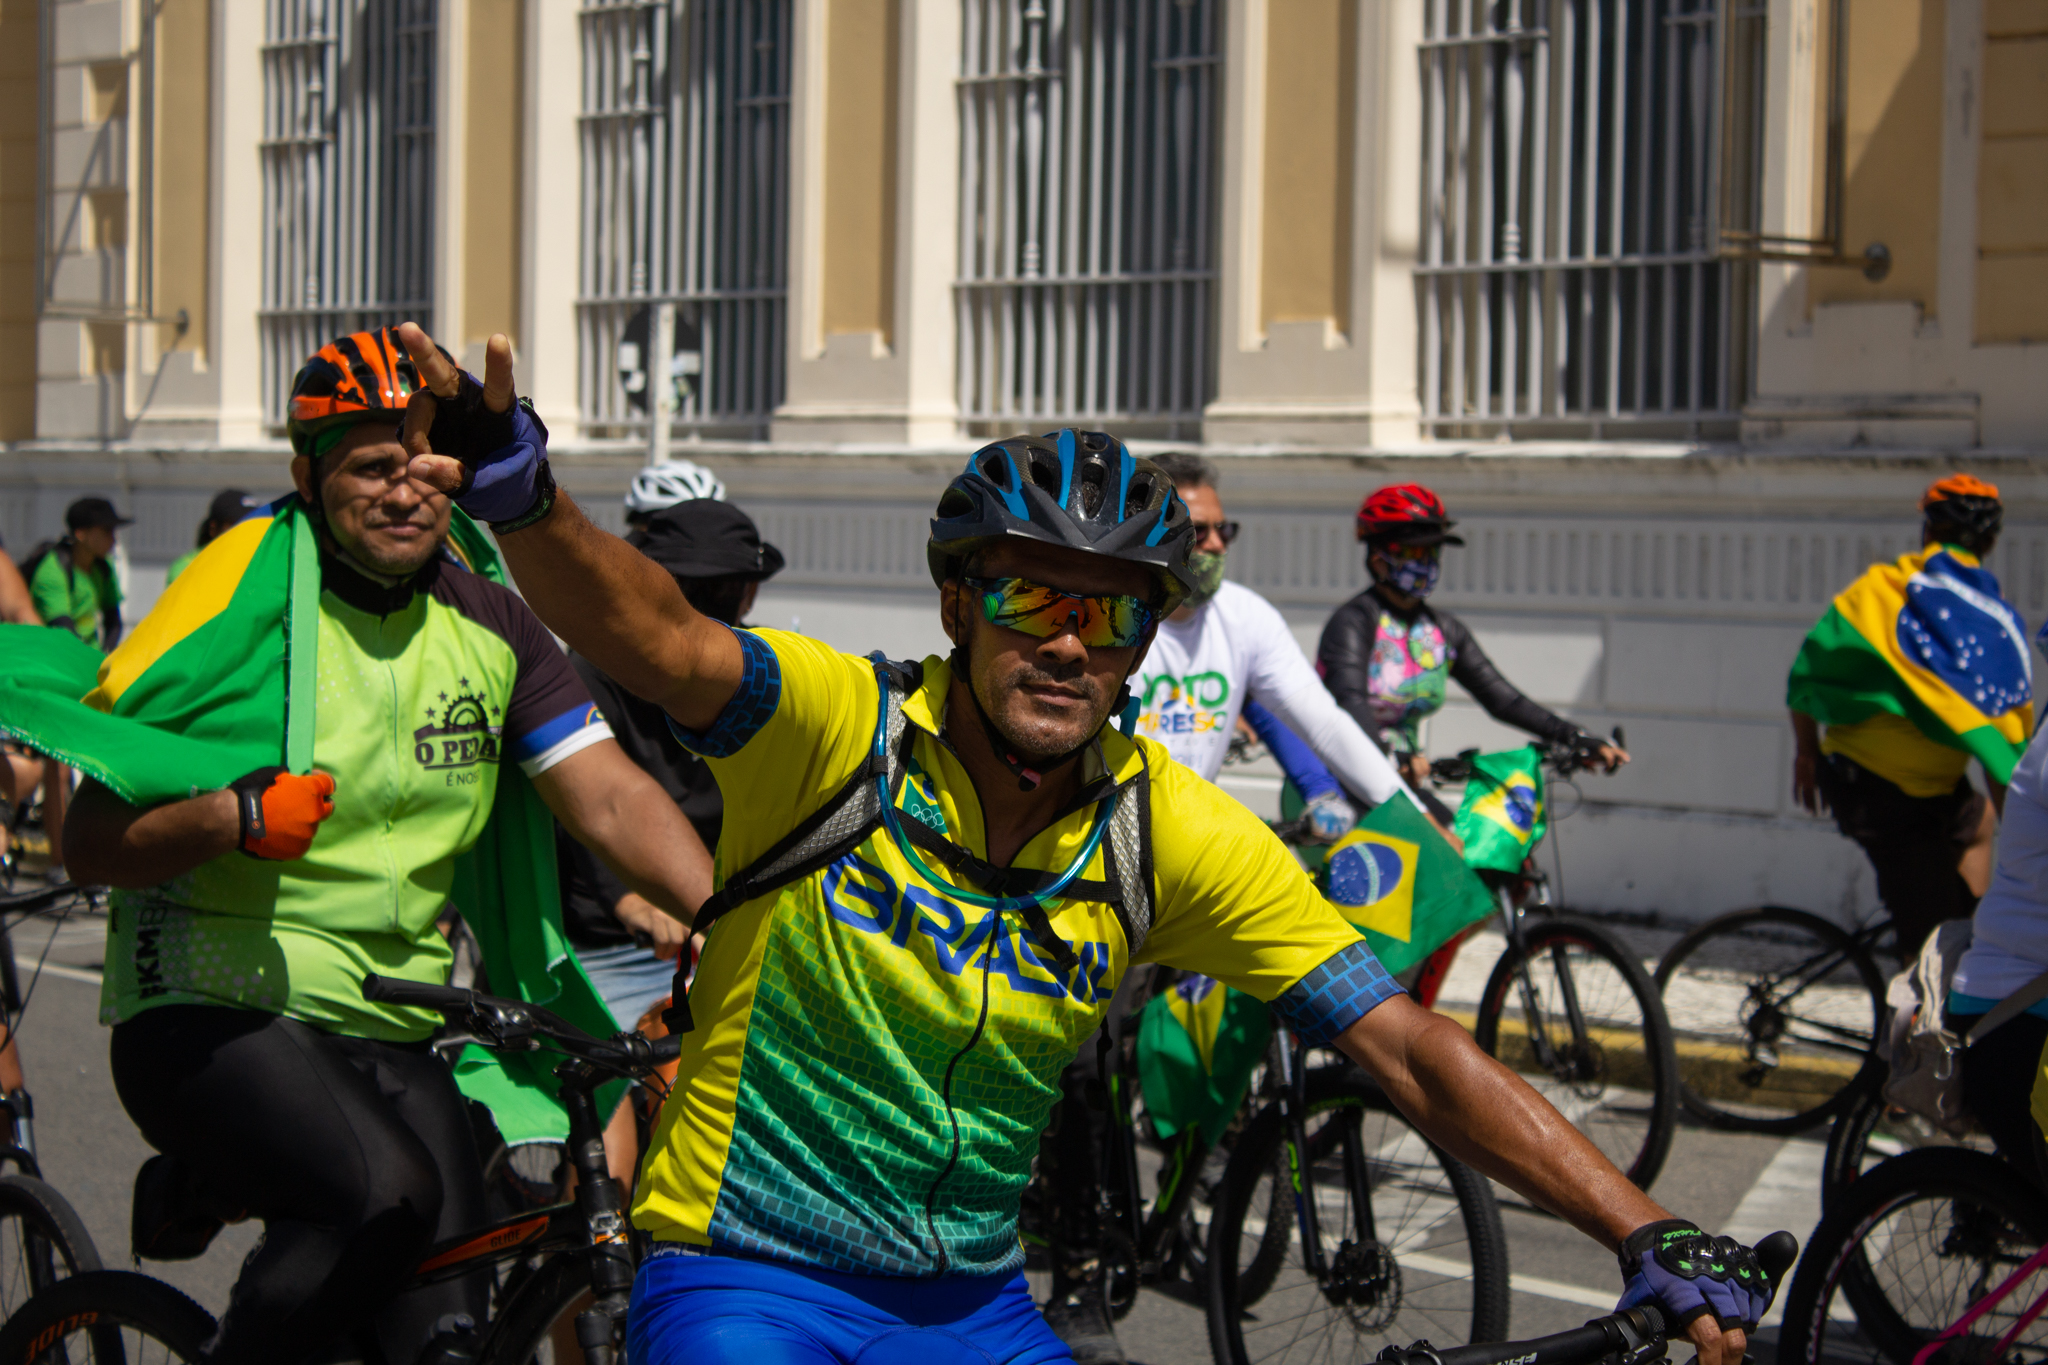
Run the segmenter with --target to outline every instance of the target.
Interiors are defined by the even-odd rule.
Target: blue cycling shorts
[[[1069,1350],[1046,1325],[1021,1274],[924,1280],[845,1274],[734,1256],[657,1254],[642,1265],[634,1285],[627,1348],[628,1365],[1051,1365],[1072,1360]]]

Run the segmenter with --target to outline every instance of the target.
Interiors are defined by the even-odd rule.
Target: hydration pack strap
[[[694,933],[704,933],[726,912],[811,875],[861,846],[883,823],[875,777],[886,774],[891,802],[900,796],[914,736],[903,714],[903,702],[922,685],[922,665],[875,658],[877,680],[885,695],[883,760],[871,752],[823,805],[753,863],[733,875],[701,905],[691,927]],[[1103,881],[1070,881],[1062,897],[1106,902],[1115,909],[1132,956],[1137,955],[1151,927],[1153,906],[1149,826],[1149,772],[1143,771],[1121,791],[1102,844],[1107,875]],[[941,863],[948,871],[989,888],[995,895],[1025,895],[1057,879],[1054,874],[1034,869],[999,868],[964,849],[913,817],[900,823],[918,849]],[[1027,930],[1057,968],[1070,973],[1080,965],[1072,948],[1053,930],[1043,905],[1031,905],[1020,912]],[[670,1005],[662,1017],[670,1033],[687,1033],[694,1027],[687,996],[688,957],[679,955]]]

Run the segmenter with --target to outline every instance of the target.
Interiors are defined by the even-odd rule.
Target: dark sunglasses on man
[[[1215,522],[1192,522],[1191,526],[1194,533],[1193,541],[1198,546],[1212,533],[1216,534],[1226,546],[1236,540],[1242,525],[1235,519]]]

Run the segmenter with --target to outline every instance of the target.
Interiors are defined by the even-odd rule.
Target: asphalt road
[[[37,1148],[47,1178],[77,1207],[109,1267],[129,1267],[128,1207],[133,1175],[150,1151],[118,1103],[105,1065],[107,1031],[97,1023],[99,943],[104,921],[88,915],[59,928],[19,1034],[36,1113]],[[1782,1226],[1804,1238],[1818,1218],[1818,1173],[1824,1133],[1791,1140],[1714,1132],[1683,1128],[1653,1193],[1666,1207],[1711,1229],[1727,1230],[1751,1240]],[[1572,1327],[1611,1308],[1620,1286],[1612,1256],[1561,1222],[1503,1199],[1513,1281],[1510,1332],[1522,1338]],[[1128,1354],[1141,1365],[1184,1365],[1210,1357],[1204,1317],[1198,1307],[1148,1290],[1120,1329]],[[147,1267],[217,1313],[257,1233],[253,1224],[229,1228],[202,1259]],[[43,952],[42,933],[32,926],[16,932],[15,950],[25,969]],[[1771,1359],[1767,1343],[1757,1358]]]

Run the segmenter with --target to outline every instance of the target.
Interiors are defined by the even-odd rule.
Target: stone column
[[[1222,444],[1354,445],[1416,438],[1414,299],[1408,272],[1416,248],[1420,105],[1414,50],[1419,21],[1413,7],[1348,0],[1247,0],[1231,7],[1226,67],[1218,395],[1205,412],[1204,440]]]
[[[953,435],[951,278],[957,205],[957,124],[952,77],[957,64],[958,6],[903,0],[797,0],[792,106],[789,365],[786,397],[771,426],[775,441],[904,443],[950,440]]]
[[[518,303],[519,383],[549,427],[553,442],[566,443],[580,436],[578,321],[576,311],[580,249],[578,216],[571,208],[580,179],[578,129],[582,79],[580,6],[570,0],[524,0],[524,76],[520,170],[521,187]]]

